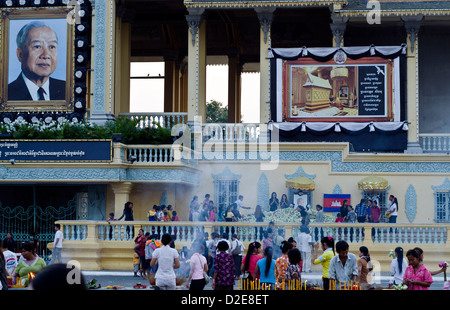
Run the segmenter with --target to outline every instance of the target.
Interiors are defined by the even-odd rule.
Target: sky
[[[164,79],[132,79],[130,83],[130,112],[163,112],[164,88]],[[242,73],[242,80],[241,111],[243,123],[259,123],[259,73]],[[209,65],[207,68],[207,85],[206,94],[207,102],[214,100],[221,102],[226,106],[228,101],[228,66],[224,65]],[[131,62],[131,76],[164,76],[164,62],[152,63],[135,63]]]

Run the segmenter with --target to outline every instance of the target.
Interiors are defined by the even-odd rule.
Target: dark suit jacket
[[[8,101],[22,101],[33,100],[29,92],[21,73],[17,79],[9,84],[8,85]],[[50,77],[49,83],[50,100],[65,100],[65,92],[66,82],[62,80],[55,79]]]

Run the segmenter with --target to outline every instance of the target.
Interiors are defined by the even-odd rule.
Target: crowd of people
[[[205,222],[233,222],[237,221],[242,217],[241,213],[241,209],[246,209],[250,210],[251,208],[244,205],[243,200],[244,199],[243,195],[239,195],[238,199],[233,203],[227,207],[223,206],[216,207],[215,202],[210,199],[210,194],[206,194],[203,202],[199,202],[198,196],[194,196],[189,206],[189,221],[193,221],[196,222],[200,221]]]
[[[164,266],[172,266],[169,271],[161,271],[155,263],[148,265],[150,269],[156,267],[156,285],[160,284],[164,288],[170,289],[175,287],[175,275],[173,270],[180,267],[180,256],[186,263],[186,288],[193,290],[203,290],[209,281],[212,281],[211,286],[213,290],[232,290],[238,279],[259,280],[262,286],[275,290],[283,289],[283,281],[296,280],[301,281],[302,273],[311,272],[311,264],[322,266],[322,286],[324,290],[328,290],[332,281],[339,283],[357,283],[365,290],[374,288],[373,273],[373,267],[368,247],[360,246],[357,256],[349,252],[349,244],[342,240],[336,243],[332,237],[325,237],[314,243],[311,251],[311,240],[306,226],[299,236],[285,239],[284,236],[267,236],[270,226],[265,232],[266,238],[261,242],[256,241],[248,243],[248,248],[239,240],[237,235],[232,235],[231,242],[226,232],[222,234],[212,233],[209,240],[208,232],[193,242],[190,249],[184,249],[180,254],[174,249],[168,254],[168,248],[165,255],[157,255],[156,260],[160,264],[163,260],[167,260],[171,263]],[[397,247],[391,265],[391,285],[405,285],[408,290],[427,290],[433,282],[433,276],[445,271],[447,266],[435,271],[429,271],[423,263],[423,251],[419,248],[410,249],[404,255],[403,248]],[[162,247],[170,248],[172,240],[169,234],[164,234],[162,240]],[[155,250],[152,257],[145,257],[150,261],[155,262]],[[171,284],[167,285],[167,274],[171,275]],[[164,276],[165,283],[161,284],[158,279]],[[322,252],[319,255],[319,246]]]
[[[39,242],[36,238],[32,241],[21,243],[20,248],[20,255],[17,255],[16,250],[16,243],[13,238],[11,233],[8,233],[6,238],[4,240],[0,240],[0,290],[6,290],[13,285],[28,286],[30,283],[30,273],[34,276],[39,274],[50,266],[60,264],[62,263],[61,254],[64,237],[61,228],[60,224],[54,224],[55,233],[51,259],[48,263],[36,253],[39,246]]]
[[[240,194],[234,202],[227,206],[222,205],[218,206],[211,200],[210,194],[206,194],[203,201],[200,203],[198,196],[194,196],[189,206],[189,221],[222,222],[236,222],[242,220],[242,209],[251,210],[251,207],[245,206],[244,202],[244,196]],[[274,191],[270,197],[268,203],[268,211],[272,212],[281,209],[294,208],[294,204],[289,204],[286,193],[282,195],[281,199],[277,199],[277,195]],[[256,222],[263,222],[265,215],[260,205],[256,205],[253,213],[251,212],[254,216]],[[298,205],[300,206],[295,207],[306,219],[306,207]]]
[[[359,203],[354,207],[352,205],[348,205],[347,200],[344,200],[339,212],[338,213],[336,222],[361,223],[369,222],[370,223],[379,223],[382,217],[382,212],[379,203],[378,199],[361,199]],[[398,212],[399,206],[397,198],[393,195],[389,195],[389,202],[385,213],[385,217],[388,218],[390,223],[396,223]]]

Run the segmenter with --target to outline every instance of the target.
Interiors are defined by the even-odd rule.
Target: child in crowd
[[[349,223],[355,223],[356,221],[356,216],[357,216],[352,206],[350,205],[349,204],[348,208],[347,221]]]
[[[301,272],[300,268],[301,256],[300,250],[297,248],[292,248],[288,253],[289,264],[288,264],[286,272],[286,279],[289,280],[296,280],[301,281]]]
[[[108,222],[112,221],[116,221],[117,220],[114,216],[114,213],[112,212],[110,213],[109,214],[109,218],[107,220]]]
[[[140,261],[139,254],[136,252],[134,252],[133,255],[133,261],[134,273],[134,277],[136,277],[139,275],[137,274],[140,268]]]

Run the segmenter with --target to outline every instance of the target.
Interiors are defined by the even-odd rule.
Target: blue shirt
[[[365,217],[367,214],[367,206],[364,204],[357,204],[355,208],[355,212],[357,213],[357,217]]]
[[[266,258],[264,258],[257,261],[257,264],[260,271],[260,276],[259,276],[261,284],[262,283],[271,283],[275,284],[276,283],[275,274],[275,260],[272,259],[272,261],[267,277],[265,276],[266,264]]]

